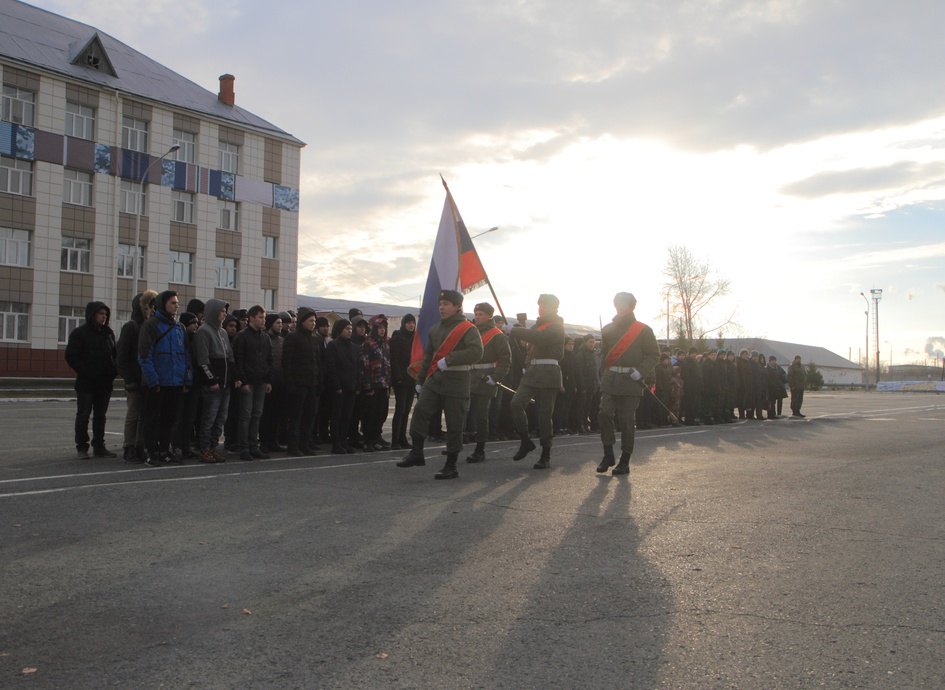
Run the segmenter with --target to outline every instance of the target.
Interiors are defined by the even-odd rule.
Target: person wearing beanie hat
[[[316,412],[316,424],[313,441],[317,445],[330,444],[330,396],[324,391],[324,367],[320,370],[321,388],[318,400],[318,408]],[[330,322],[326,316],[318,316],[316,319],[314,336],[318,350],[320,361],[324,364],[327,350],[327,345],[330,339]]]
[[[380,313],[369,320],[370,332],[359,350],[359,368],[360,394],[364,401],[364,449],[368,452],[390,449],[390,445],[382,437],[382,430],[388,416],[391,381],[391,372],[390,349],[387,335],[388,323],[387,317]]]
[[[281,311],[279,314],[282,324],[281,338],[284,340],[288,333],[295,329],[295,324],[294,317],[287,311]]]
[[[286,407],[287,401],[286,388],[283,369],[283,348],[284,342],[281,334],[283,322],[279,313],[266,314],[265,329],[271,341],[272,362],[270,383],[272,391],[267,395],[259,427],[260,450],[264,453],[281,452],[286,449],[278,444],[280,433],[280,422],[287,419],[287,412]]]
[[[354,307],[349,309],[348,318],[350,322],[354,323],[356,317],[363,317],[363,312],[358,308]]]
[[[692,345],[688,350],[688,355],[680,362],[681,376],[684,384],[685,394],[683,401],[684,424],[691,426],[702,424],[698,419],[702,411],[702,401],[703,387],[702,372],[697,357],[698,349]]]
[[[495,404],[500,382],[504,380],[511,367],[511,352],[508,338],[497,326],[493,319],[494,309],[488,302],[475,305],[474,320],[483,344],[483,353],[478,363],[473,365],[473,376],[470,400],[470,409],[476,424],[475,436],[476,446],[474,452],[465,459],[470,463],[476,463],[485,461],[485,446],[490,434],[489,421],[490,405]]]
[[[188,311],[181,314],[179,318],[180,325],[187,329],[192,326],[196,327],[198,324],[198,317],[193,313]],[[195,328],[188,331],[192,333]]]
[[[741,349],[738,357],[735,361],[736,375],[736,391],[735,395],[736,399],[735,403],[738,408],[738,415],[739,419],[745,419],[753,417],[754,413],[754,408],[752,400],[752,371],[749,351],[746,349]]]
[[[416,336],[416,317],[408,313],[402,318],[399,329],[393,333],[390,339],[391,373],[391,382],[395,399],[395,409],[392,424],[391,449],[398,450],[411,447],[407,437],[407,426],[409,414],[415,396],[414,381],[409,372],[413,340]]]
[[[181,460],[196,458],[198,454],[193,452],[192,447],[194,429],[199,411],[200,397],[194,386],[182,388],[177,411],[177,416],[171,434],[171,442],[174,455]],[[197,316],[190,312],[184,312],[179,315],[179,324],[184,328],[187,347],[193,362],[194,342],[195,333],[199,325]]]
[[[765,371],[765,363],[763,354],[753,350],[750,357],[752,376],[752,391],[753,419],[760,421],[764,419],[763,409],[767,407],[765,397],[766,383],[767,379]]]
[[[434,479],[451,479],[459,477],[456,465],[463,441],[463,429],[470,392],[471,366],[479,362],[483,352],[482,341],[478,331],[464,316],[462,310],[462,295],[452,290],[444,290],[439,293],[438,308],[441,321],[432,327],[428,335],[424,356],[417,375],[416,389],[419,394],[410,425],[412,448],[410,453],[396,465],[404,468],[425,465],[424,446],[431,418],[442,410],[445,417],[447,433],[446,463]]]
[[[144,407],[146,447],[149,455],[147,465],[159,466],[172,462],[181,462],[170,451],[171,434],[176,417],[177,406],[184,386],[190,386],[192,381],[192,363],[185,336],[184,330],[176,320],[180,305],[179,297],[175,291],[167,290],[157,296],[155,314],[141,326],[138,343],[138,356],[144,384],[147,389],[144,400]]]
[[[704,424],[709,425],[721,423],[720,412],[720,373],[717,360],[717,349],[711,348],[706,351],[700,364],[703,383],[702,406],[701,418]]]
[[[237,378],[242,382],[237,394],[239,411],[238,426],[238,449],[241,460],[270,459],[259,447],[259,426],[267,395],[271,393],[272,347],[271,340],[265,329],[266,313],[262,305],[256,304],[247,310],[247,327],[241,330],[234,339],[233,347]]]
[[[205,303],[198,299],[194,298],[189,301],[187,305],[187,312],[195,315],[199,324],[202,324],[204,319]]]
[[[321,365],[317,343],[314,336],[316,315],[315,311],[306,307],[301,307],[298,313],[296,329],[286,337],[283,347],[283,372],[288,388],[289,412],[287,446],[287,454],[294,456],[313,456],[317,453],[312,438],[318,404],[318,388],[321,382]]]
[[[611,323],[603,327],[601,333],[601,398],[599,412],[599,423],[604,456],[596,471],[603,474],[613,466],[612,475],[629,475],[629,464],[634,445],[635,423],[634,414],[645,392],[644,378],[651,375],[659,361],[660,351],[654,333],[650,327],[636,320],[634,313],[636,301],[630,293],[618,293],[614,300],[616,314]],[[613,447],[616,441],[615,414],[619,424],[621,433],[621,453],[619,461],[615,462]]]
[[[324,387],[327,395],[330,395],[330,434],[333,454],[355,453],[355,449],[349,444],[353,407],[357,392],[358,376],[358,347],[354,345],[351,338],[353,330],[351,323],[346,319],[337,319],[332,327],[331,340],[327,345],[324,366]]]
[[[778,363],[776,356],[773,355],[768,358],[768,364],[766,368],[766,378],[767,384],[766,389],[768,406],[767,407],[767,419],[774,420],[781,418],[781,408],[783,404],[783,400],[787,395],[785,387],[787,380],[786,374]]]
[[[125,462],[139,464],[145,462],[147,455],[144,446],[143,420],[141,413],[144,398],[141,371],[137,353],[137,346],[141,326],[154,314],[151,304],[157,296],[157,292],[153,290],[146,290],[132,298],[131,319],[122,326],[116,347],[116,364],[119,374],[123,378],[126,396],[126,412],[124,424],[123,454]]]
[[[531,400],[535,400],[538,410],[540,440],[542,451],[539,461],[533,465],[534,469],[546,469],[550,467],[551,447],[554,434],[553,415],[557,395],[563,383],[560,361],[564,355],[565,332],[563,320],[557,313],[559,302],[555,295],[541,294],[538,300],[539,317],[530,329],[522,328],[514,329],[509,333],[512,339],[524,342],[527,346],[525,372],[511,403],[512,415],[516,431],[520,439],[520,446],[512,459],[517,461],[526,457],[536,446],[529,437],[526,407]]]
[[[364,428],[366,399],[361,395],[356,395],[353,406],[348,446],[357,449],[364,449],[363,432]],[[351,320],[352,330],[351,341],[359,351],[367,338],[368,332],[368,321],[362,316],[356,316]]]

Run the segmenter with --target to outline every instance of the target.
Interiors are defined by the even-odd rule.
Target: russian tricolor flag
[[[417,323],[417,336],[413,338],[410,371],[414,376],[419,370],[430,329],[440,320],[438,309],[438,296],[440,291],[446,289],[459,291],[466,294],[488,283],[488,278],[457,207],[444,180],[446,195]]]

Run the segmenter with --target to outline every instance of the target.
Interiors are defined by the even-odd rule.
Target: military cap
[[[632,293],[626,292],[621,292],[616,294],[613,301],[615,306],[618,307],[624,306],[633,309],[635,308],[637,302],[635,297]]]
[[[560,301],[557,297],[552,294],[541,294],[538,299],[537,303],[543,306],[547,306],[553,309],[559,309]]]
[[[483,302],[475,305],[474,311],[480,311],[487,314],[491,317],[494,315],[494,309],[489,303]]]
[[[441,290],[438,297],[438,301],[446,301],[450,302],[456,306],[462,306],[463,302],[463,296],[460,292],[453,290]]]

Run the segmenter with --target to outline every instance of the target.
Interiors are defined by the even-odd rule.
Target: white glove
[[[441,371],[445,371],[448,367],[448,365],[445,359],[446,358],[443,358],[439,360],[437,364],[437,368]]]
[[[490,376],[486,376],[484,380],[489,386],[495,386],[497,385],[495,380]]]
[[[422,389],[422,385],[420,384],[416,384],[415,386],[415,390],[418,395],[419,395]]]
[[[630,375],[632,380],[636,381],[640,381],[643,377],[641,373],[636,369],[634,368],[631,374]]]

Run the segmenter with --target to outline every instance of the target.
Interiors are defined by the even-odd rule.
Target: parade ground
[[[511,461],[517,442],[490,443],[485,464],[459,463],[459,479],[435,482],[442,445],[428,446],[426,468],[398,469],[395,452],[160,467],[130,466],[117,459],[76,460],[72,438],[74,402],[0,402],[4,433],[0,461],[0,688],[907,688],[945,688],[945,397],[933,394],[808,393],[805,418],[639,431],[629,479],[595,473],[601,447],[598,436],[557,437],[550,471],[532,470],[537,451],[521,462]],[[123,402],[110,408],[107,443],[120,452]]]

